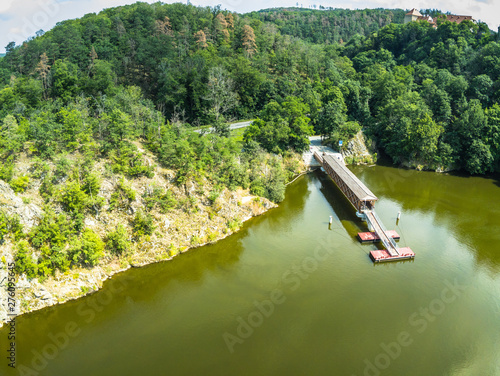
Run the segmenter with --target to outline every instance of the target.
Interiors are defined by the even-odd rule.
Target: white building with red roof
[[[430,15],[423,16],[417,9],[414,8],[406,14],[404,20],[404,25],[410,22],[419,21],[425,21],[430,23],[433,27],[437,27],[436,21],[437,17],[433,19]],[[476,21],[471,17],[473,16],[453,15],[439,16],[440,18],[444,18],[448,21],[453,22],[459,24],[466,20],[474,22]]]

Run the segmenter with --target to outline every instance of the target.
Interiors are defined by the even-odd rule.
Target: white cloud
[[[14,1],[15,0],[2,0],[2,2],[0,4],[0,13],[2,13],[8,10],[11,6]]]

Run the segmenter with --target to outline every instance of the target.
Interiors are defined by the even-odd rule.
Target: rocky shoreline
[[[53,275],[41,281],[37,278],[28,280],[24,275],[18,278],[15,288],[16,314],[20,315],[82,297],[100,289],[105,281],[114,275],[129,269],[172,259],[188,250],[221,240],[237,231],[242,223],[277,206],[267,199],[251,195],[249,190],[239,189],[235,191],[223,190],[215,200],[208,198],[212,188],[209,181],[192,182],[182,187],[176,186],[174,182],[175,172],[156,166],[154,178],[130,179],[129,183],[137,193],[137,198],[125,211],[109,211],[105,205],[98,214],[87,214],[85,218],[85,227],[89,227],[103,238],[120,223],[129,226],[136,211],[143,209],[144,205],[140,198],[144,192],[154,186],[159,186],[169,190],[180,200],[188,201],[194,203],[189,207],[172,209],[165,214],[153,210],[154,225],[156,229],[151,236],[144,236],[134,243],[126,254],[121,256],[106,253],[97,266],[90,268],[77,267],[63,273],[58,271]],[[10,215],[17,215],[24,226],[25,234],[37,224],[43,213],[43,200],[38,193],[39,184],[35,181],[25,193],[15,193],[6,182],[0,181],[0,209]],[[11,238],[7,237],[4,243],[0,245],[0,328],[8,321],[8,286],[7,281],[8,265],[14,261],[15,248]],[[115,184],[113,176],[103,180],[99,195],[109,202]],[[102,161],[96,167],[96,171],[104,171],[106,161]],[[305,169],[301,163],[295,174],[301,174]]]
[[[114,257],[105,258],[98,266],[90,269],[80,268],[64,273],[57,272],[55,276],[49,278],[41,283],[36,279],[28,281],[24,275],[18,279],[15,287],[17,314],[20,315],[47,307],[59,304],[88,295],[100,289],[105,281],[114,275],[135,267],[140,267],[158,262],[171,260],[177,256],[192,249],[216,242],[238,231],[239,227],[225,232],[220,232],[216,238],[197,244],[187,241],[175,245],[165,242],[160,239],[148,240],[136,244],[136,249],[125,261]],[[241,190],[236,192],[229,193],[228,209],[232,212],[233,219],[238,219],[240,225],[253,217],[261,215],[277,205],[266,199],[250,195],[245,191]],[[7,265],[13,262],[12,256],[13,252],[11,244],[5,244],[0,247],[2,258],[0,265],[0,323],[1,328],[8,320]],[[218,226],[220,221],[207,221],[204,226],[192,229],[195,234],[205,233]]]

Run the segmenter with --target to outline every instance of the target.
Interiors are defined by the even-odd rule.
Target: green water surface
[[[85,298],[16,318],[16,370],[9,369],[6,350],[8,327],[0,331],[1,350],[0,375],[100,376],[113,375],[416,375],[500,375],[500,184],[498,179],[447,175],[377,166],[353,168],[354,173],[380,198],[375,208],[388,229],[396,229],[402,237],[399,245],[411,247],[417,256],[414,261],[374,265],[367,254],[377,245],[361,245],[354,239],[357,232],[367,230],[332,181],[320,171],[304,176],[287,188],[286,199],[279,207],[247,222],[240,232],[215,244],[193,250],[173,260],[122,273],[107,281],[101,291]],[[396,226],[397,212],[402,212],[400,223]],[[330,215],[334,220],[330,229],[328,224]]]

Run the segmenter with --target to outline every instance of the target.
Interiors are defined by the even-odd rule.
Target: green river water
[[[410,246],[417,256],[414,261],[373,265],[368,254],[376,245],[360,245],[355,238],[357,232],[367,230],[332,181],[320,171],[302,177],[288,187],[285,200],[278,208],[245,223],[241,231],[215,244],[194,249],[170,261],[124,272],[107,281],[102,290],[85,298],[16,318],[16,370],[9,369],[6,350],[8,327],[0,331],[1,350],[0,375],[98,376],[123,375],[412,375],[425,376],[500,375],[500,179],[465,177],[376,166],[353,168],[354,173],[380,198],[375,208],[388,229],[396,229],[402,237],[399,245]],[[399,210],[402,214],[398,227],[395,222]],[[334,224],[327,226],[331,215]]]

